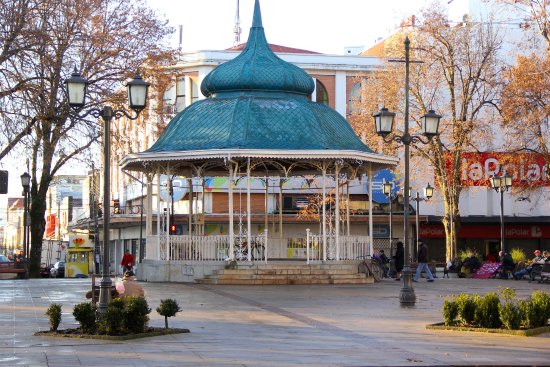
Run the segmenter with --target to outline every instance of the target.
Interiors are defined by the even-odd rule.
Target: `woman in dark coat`
[[[400,240],[396,245],[397,246],[395,255],[393,257],[395,261],[395,266],[397,275],[395,280],[400,280],[401,276],[401,272],[404,266],[404,249],[403,244]]]

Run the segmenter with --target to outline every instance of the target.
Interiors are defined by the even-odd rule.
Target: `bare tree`
[[[403,45],[402,41],[407,33],[412,42],[412,59],[424,62],[411,64],[410,91],[411,133],[420,132],[420,117],[431,109],[435,110],[443,116],[439,137],[427,145],[417,144],[413,146],[413,158],[422,159],[430,163],[434,171],[437,191],[442,195],[446,212],[443,222],[446,234],[446,258],[449,259],[456,254],[456,239],[460,224],[460,217],[458,205],[461,190],[460,173],[461,156],[463,152],[486,149],[491,136],[490,123],[495,114],[496,101],[499,96],[499,84],[501,73],[497,60],[497,52],[502,45],[495,28],[490,22],[469,23],[467,22],[453,27],[442,9],[436,5],[422,12],[421,16],[416,18],[415,24],[405,28],[403,34],[397,35],[391,41],[393,46],[388,48],[389,56],[395,56],[399,50],[395,45]],[[394,78],[394,82],[401,86],[396,100],[398,111],[402,116],[404,108],[402,78]],[[375,100],[381,106],[381,93],[365,88],[362,102]],[[396,67],[403,67],[395,64],[387,64],[385,70],[396,76]],[[379,146],[378,137],[373,137],[374,141],[367,141],[371,147]],[[365,124],[372,126],[371,117],[364,113]],[[371,83],[378,83],[377,75],[370,75]],[[401,68],[398,73],[404,74]]]
[[[119,83],[132,76],[140,65],[160,63],[167,47],[163,41],[172,31],[162,19],[141,0],[40,0],[35,9],[34,17],[30,18],[31,28],[38,30],[38,43],[32,46],[35,54],[14,79],[30,79],[26,88],[16,92],[14,101],[6,106],[16,116],[18,108],[36,121],[25,141],[25,150],[31,161],[31,231],[30,272],[33,277],[39,273],[43,234],[45,229],[46,193],[54,176],[65,164],[75,159],[97,142],[100,136],[102,121],[77,118],[69,108],[64,91],[64,81],[76,67],[89,81],[89,106],[96,106],[108,100],[115,107],[123,101]]]

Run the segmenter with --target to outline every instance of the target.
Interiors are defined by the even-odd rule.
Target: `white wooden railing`
[[[323,261],[352,260],[365,257],[370,255],[370,236],[339,236],[339,243],[338,247],[334,236],[326,236],[326,250],[323,245],[323,236],[307,231],[306,236],[302,237],[285,238],[282,243],[278,238],[268,238],[267,233],[251,236],[252,242],[251,260],[267,262],[268,258],[288,258]],[[178,235],[164,236],[148,236],[147,257],[162,260],[226,261],[231,258],[240,261],[248,260],[248,247],[246,241],[247,237],[241,236],[235,236],[233,257],[230,256],[228,235],[206,235],[198,236]],[[156,246],[151,246],[153,240]]]
[[[318,234],[313,234],[307,229],[306,240],[306,261],[315,260],[324,260],[328,261],[343,260],[354,260],[360,258],[364,258],[370,255],[370,236],[353,236],[339,235],[339,245],[336,244],[335,236],[326,236],[326,257],[323,241],[323,236]]]

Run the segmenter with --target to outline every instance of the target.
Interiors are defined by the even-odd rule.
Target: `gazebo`
[[[192,233],[191,227],[188,235],[169,235],[169,216],[164,220],[158,219],[156,242],[149,236],[147,242],[147,258],[159,261],[182,260],[223,262],[229,260],[268,261],[269,237],[268,232],[252,234],[251,223],[250,183],[252,177],[317,177],[322,181],[321,194],[323,204],[327,194],[327,177],[333,177],[335,191],[334,233],[327,233],[325,205],[321,205],[322,232],[314,236],[308,232],[308,246],[310,237],[318,241],[319,261],[354,259],[372,253],[372,239],[352,239],[341,234],[339,191],[344,181],[367,176],[371,194],[373,172],[398,164],[398,158],[375,153],[358,138],[345,118],[326,105],[310,101],[314,86],[312,78],[300,68],[282,60],[271,51],[265,36],[259,4],[256,0],[252,25],[245,49],[234,59],[216,67],[202,82],[201,91],[207,98],[193,103],[173,118],[158,141],[146,151],[127,155],[121,162],[122,169],[159,175],[164,174],[183,176],[189,179],[202,179],[214,177],[225,177],[229,178],[227,223],[228,236],[211,236]],[[246,231],[235,234],[234,181],[246,179]],[[370,207],[369,233],[372,234],[372,196],[369,193]],[[237,257],[237,250],[246,247],[246,257]],[[254,256],[254,247],[261,247],[262,251]],[[193,185],[188,185],[192,195]]]

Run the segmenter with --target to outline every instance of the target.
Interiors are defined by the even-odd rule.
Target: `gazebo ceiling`
[[[287,175],[297,172],[318,172],[321,166],[328,168],[336,162],[350,174],[365,173],[369,167],[375,170],[397,164],[397,158],[375,153],[359,139],[347,121],[336,111],[322,104],[310,101],[309,97],[314,89],[313,80],[305,71],[281,59],[270,50],[263,29],[259,4],[256,0],[252,27],[246,47],[241,54],[234,59],[218,66],[202,81],[201,90],[207,98],[193,103],[173,118],[155,144],[145,152],[127,155],[121,163],[123,169],[150,172],[170,172],[186,176],[227,174],[228,160],[237,164],[253,160],[253,171],[264,175],[268,172]]]

